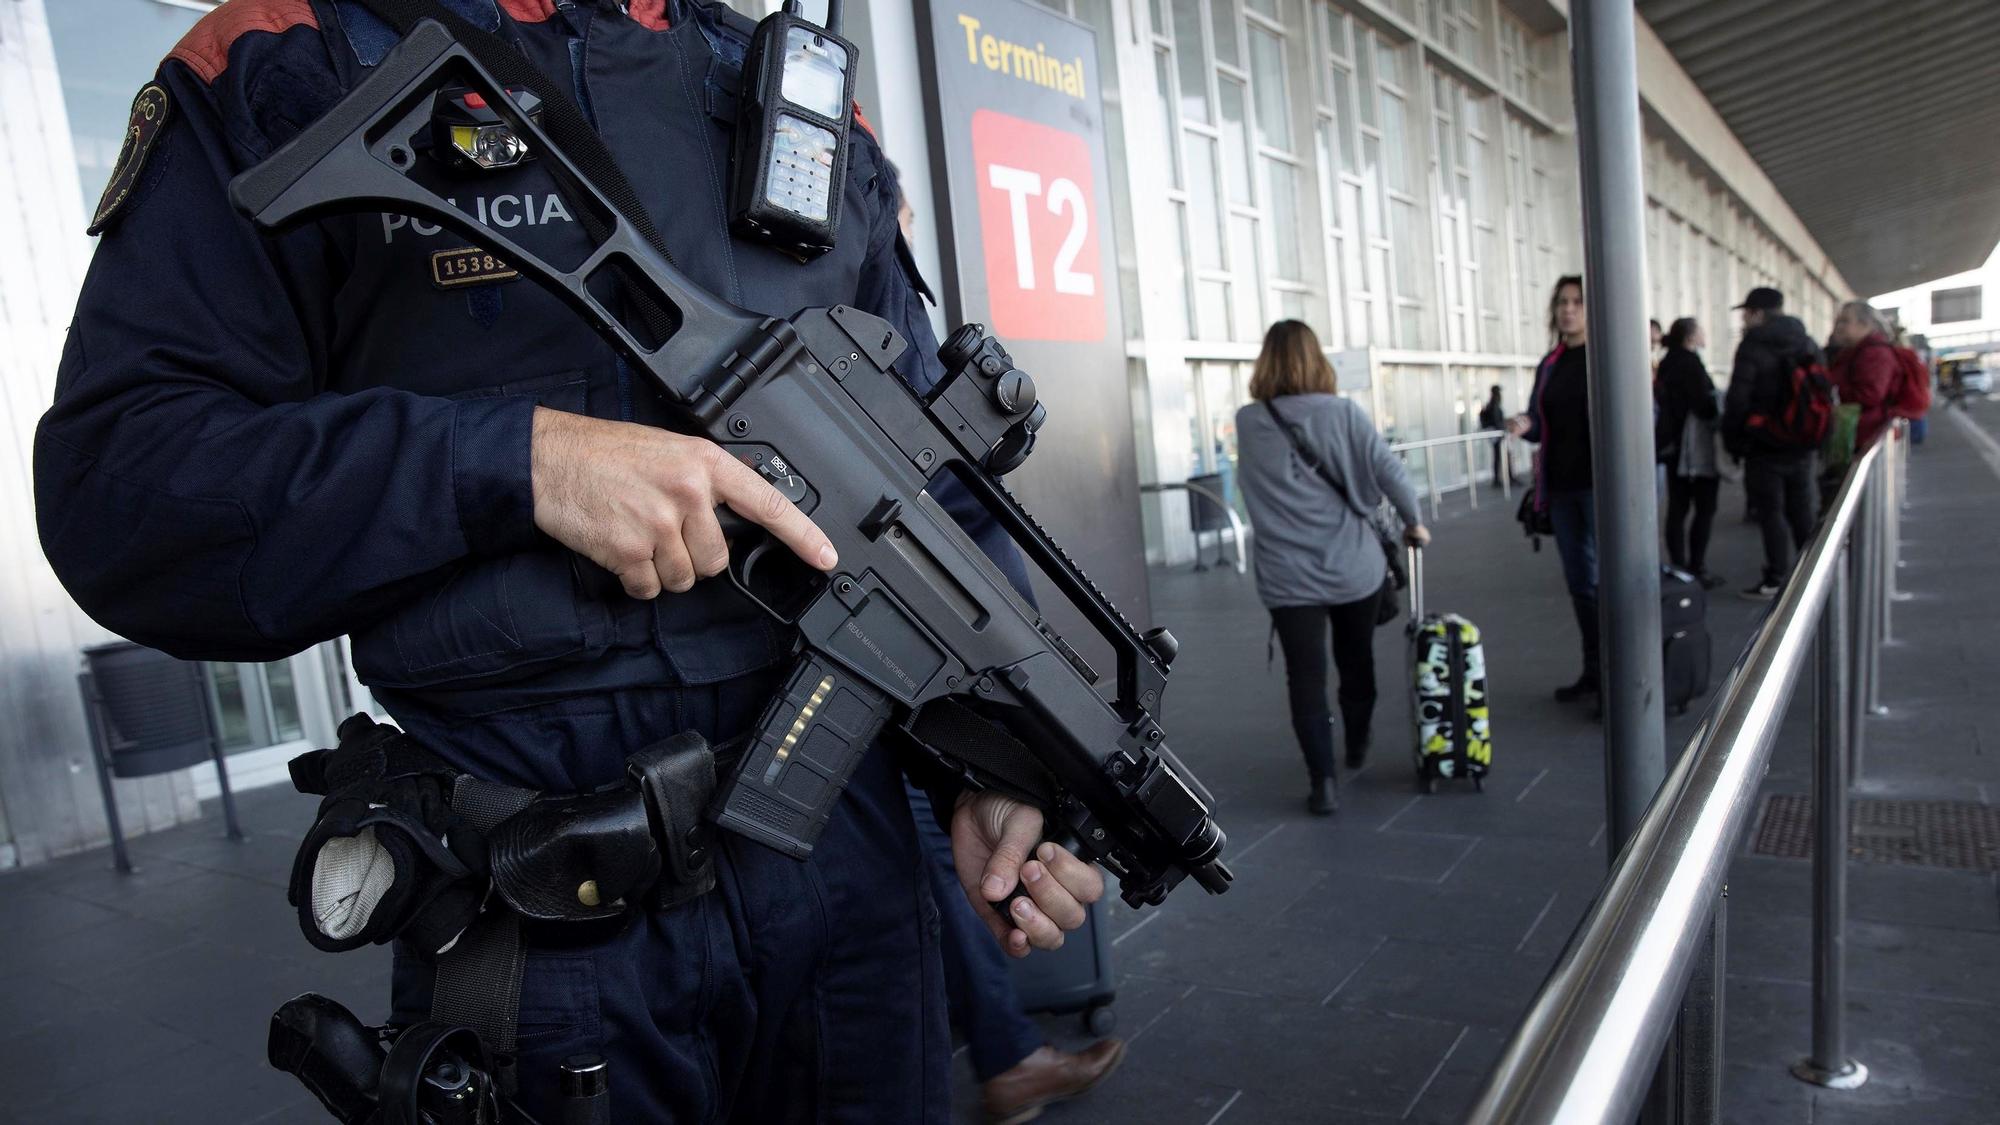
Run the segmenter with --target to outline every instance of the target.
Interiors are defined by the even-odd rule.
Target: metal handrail
[[[1239,574],[1246,574],[1248,568],[1244,525],[1234,509],[1221,494],[1204,486],[1187,481],[1140,485],[1140,492],[1154,494],[1177,490],[1186,491],[1200,495],[1209,500],[1225,513],[1230,523],[1236,557],[1234,567]]]
[[[1728,867],[1750,823],[1771,751],[1800,671],[1819,639],[1816,810],[1821,832],[1816,888],[1814,1053],[1798,1073],[1826,1085],[1858,1084],[1866,1070],[1844,1058],[1840,1034],[1841,939],[1846,784],[1838,699],[1846,670],[1842,555],[1853,532],[1861,577],[1857,592],[1858,626],[1865,626],[1882,594],[1880,539],[1891,530],[1883,515],[1885,447],[1896,443],[1894,432],[1856,459],[1825,522],[1689,746],[1656,794],[1593,905],[1512,1037],[1467,1120],[1474,1125],[1528,1125],[1630,1122],[1642,1106],[1707,940],[1712,938]],[[1871,640],[1864,635],[1854,665],[1856,694],[1867,699]]]
[[[1498,483],[1505,498],[1512,499],[1513,449],[1510,435],[1504,430],[1482,430],[1389,444],[1390,451],[1399,455],[1417,451],[1424,451],[1456,444],[1462,446],[1466,460],[1466,485],[1470,507],[1478,508],[1478,488],[1476,464],[1476,446],[1483,442],[1501,438],[1501,478]],[[1432,465],[1427,463],[1425,476],[1433,521],[1439,516],[1442,492]]]

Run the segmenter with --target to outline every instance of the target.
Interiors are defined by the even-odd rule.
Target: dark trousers
[[[1501,484],[1506,474],[1503,469],[1504,458],[1503,453],[1504,439],[1494,439],[1491,444],[1493,468],[1492,475],[1493,482],[1496,487]]]
[[[948,1120],[950,1039],[938,946],[940,921],[900,771],[887,751],[877,746],[858,766],[812,856],[803,862],[726,832],[717,838],[717,889],[673,910],[630,913],[609,929],[543,924],[525,932],[517,1070],[522,1104],[538,1121],[559,1122],[558,1064],[572,1053],[597,1052],[609,1060],[612,1121],[686,1125],[722,1123],[852,1125]],[[621,691],[464,719],[384,700],[407,731],[451,760],[511,783],[554,787],[565,774],[589,782],[615,775],[624,755],[681,730],[696,729],[716,741],[745,730],[770,698],[773,676],[751,676],[704,687]],[[394,1013],[401,1022],[425,1018],[432,998],[430,966],[398,947],[393,977]]]
[[[949,836],[937,822],[928,796],[917,788],[908,789],[920,841],[926,853],[928,872],[941,923],[941,948],[945,983],[951,1017],[964,1034],[975,1076],[982,1083],[1015,1067],[1047,1041],[1037,1024],[1024,1013],[1013,985],[1011,962],[966,898],[954,868]]]
[[[1759,521],[1766,556],[1764,578],[1771,583],[1784,583],[1793,563],[1795,550],[1803,549],[1814,533],[1816,519],[1814,457],[1810,452],[1754,455],[1745,461],[1744,487]]]
[[[1315,779],[1334,777],[1333,736],[1327,690],[1330,627],[1332,663],[1339,673],[1339,698],[1346,745],[1351,749],[1366,745],[1377,695],[1372,652],[1378,597],[1374,595],[1339,605],[1273,607],[1270,612],[1284,655],[1291,717],[1309,773]]]
[[[1600,673],[1600,629],[1597,591],[1598,571],[1595,532],[1594,489],[1549,491],[1545,498],[1557,548],[1578,629],[1583,662],[1582,679],[1594,680]]]
[[[1668,496],[1665,533],[1665,542],[1669,559],[1673,567],[1700,575],[1706,572],[1705,560],[1718,502],[1720,480],[1717,476],[1691,477],[1670,474],[1668,478]]]

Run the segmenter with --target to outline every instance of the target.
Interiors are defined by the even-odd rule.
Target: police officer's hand
[[[729,563],[728,547],[714,509],[721,504],[762,526],[810,565],[827,571],[837,564],[837,554],[824,532],[765,480],[713,442],[653,427],[538,408],[534,417],[531,466],[535,523],[541,530],[616,575],[632,598],[651,599],[664,590],[684,593],[700,578],[720,574]]]
[[[1077,930],[1086,921],[1086,907],[1103,896],[1104,882],[1098,870],[1059,845],[1042,841],[1043,815],[1039,809],[994,791],[962,794],[954,812],[951,833],[954,862],[961,884],[974,908],[1009,955],[1024,958],[1032,948],[1051,950],[1061,947],[1065,931]],[[1028,896],[1012,900],[1004,918],[997,907],[1020,884]]]

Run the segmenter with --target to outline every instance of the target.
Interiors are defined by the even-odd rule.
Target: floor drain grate
[[[1966,802],[1871,799],[1852,799],[1850,806],[1849,856],[1864,862],[1982,871],[2000,871],[2000,808]],[[1809,797],[1776,793],[1766,798],[1751,847],[1754,853],[1789,858],[1810,858],[1813,851],[1814,818]]]

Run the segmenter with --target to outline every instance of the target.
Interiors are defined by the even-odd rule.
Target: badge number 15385
[[[1090,147],[1082,135],[989,110],[978,110],[972,119],[972,140],[990,314],[994,330],[1004,338],[1072,341],[1099,340],[1104,336],[1106,321]]]

